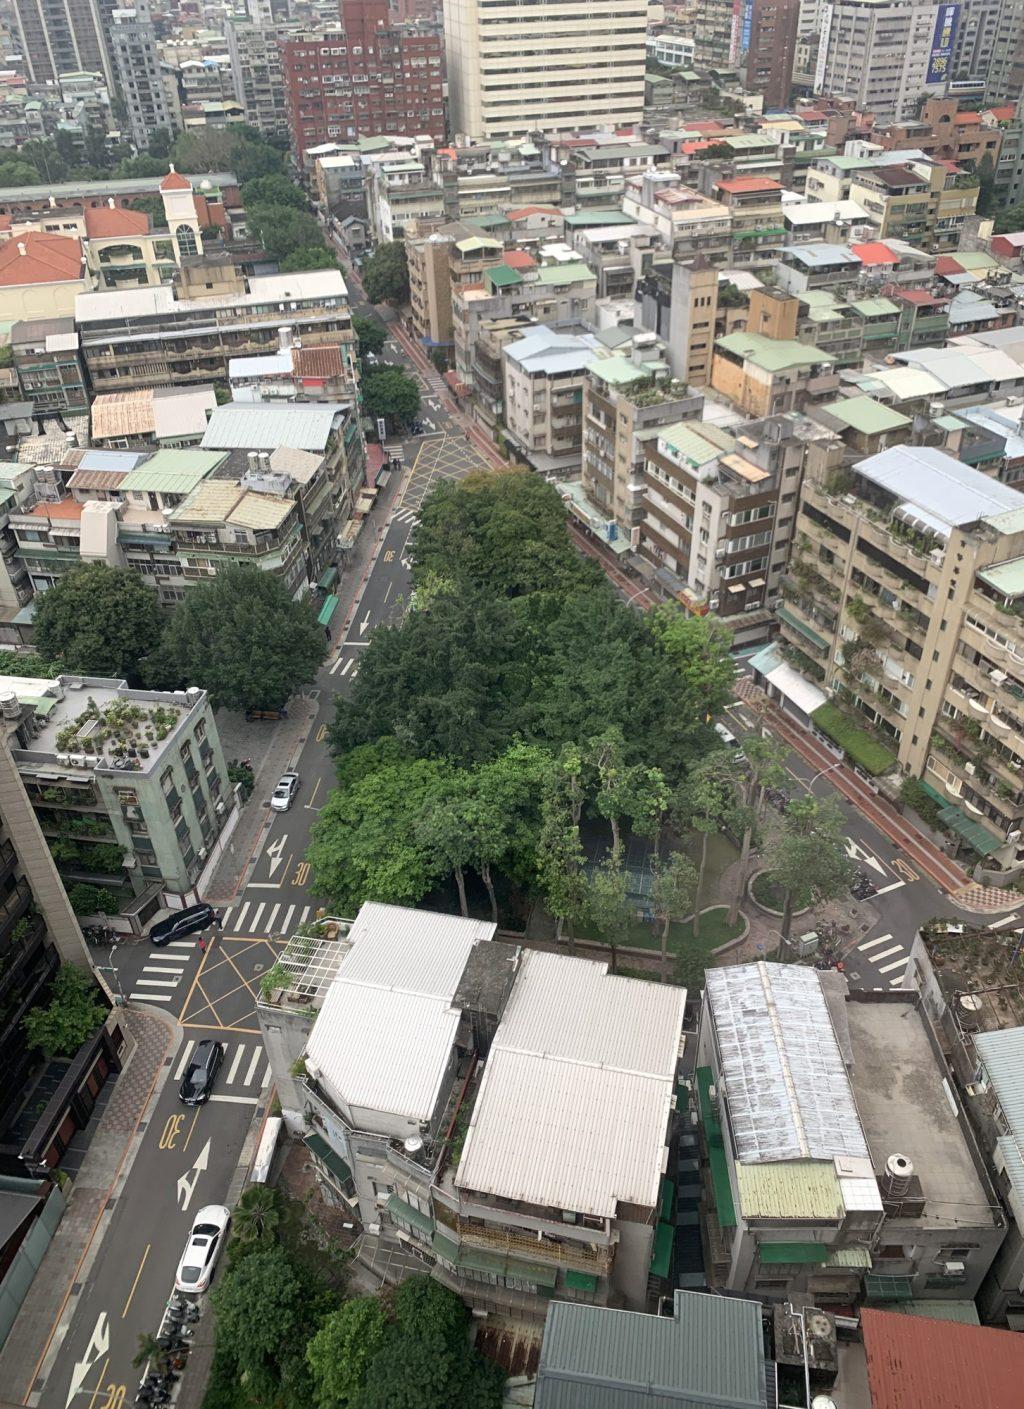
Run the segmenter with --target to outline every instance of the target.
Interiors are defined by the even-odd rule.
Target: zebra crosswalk
[[[224,1053],[210,1101],[254,1103],[259,1093],[269,1084],[271,1077],[271,1066],[261,1042],[257,1041],[222,1042]],[[198,1040],[188,1040],[179,1052],[173,1080],[179,1083]]]
[[[198,942],[195,938],[172,941],[165,947],[153,950],[151,959],[146,963],[128,996],[132,1000],[170,1004]]]
[[[408,508],[400,508],[392,516],[394,520],[401,523],[414,524],[418,523],[419,517],[418,512],[414,509],[410,507]]]
[[[314,918],[315,906],[308,904],[251,900],[245,900],[227,908],[222,915],[222,932],[226,935],[279,935],[290,936],[299,926]]]
[[[884,979],[884,983],[874,985],[875,989],[884,991],[885,987],[895,988],[902,987],[909,959],[909,952],[905,945],[895,940],[892,934],[886,933],[865,941],[857,946],[856,952],[858,965],[865,964],[871,967],[878,978]]]

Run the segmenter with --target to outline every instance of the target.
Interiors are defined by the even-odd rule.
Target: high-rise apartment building
[[[639,123],[643,113],[647,6],[641,0],[544,0],[526,6],[496,9],[486,0],[445,0],[444,11],[451,130],[455,135],[484,140],[536,131],[568,131],[584,127],[619,127]]]
[[[243,107],[245,122],[268,136],[287,132],[288,118],[280,45],[284,32],[282,28],[229,19],[225,30],[235,95]]]
[[[102,13],[98,0],[16,0],[14,8],[16,30],[30,80],[35,83],[55,83],[59,74],[85,71],[102,73],[110,85],[114,76],[104,37]]]
[[[743,61],[746,89],[763,96],[765,110],[787,107],[792,83],[800,7],[799,0],[749,0],[743,11],[745,48]],[[745,20],[749,7],[749,25]]]
[[[823,7],[815,83],[816,92],[853,102],[858,109],[873,113],[878,121],[899,121],[915,115],[921,96],[942,95],[952,71],[952,57],[956,34],[955,19],[947,13],[958,9],[957,5],[936,5],[933,0],[834,0]]]
[[[1024,0],[966,0],[960,5],[941,5],[940,11],[958,10],[955,21],[955,44],[952,72],[956,78],[981,80],[984,84],[984,101],[989,104],[1017,101],[1024,86]]]
[[[386,0],[341,0],[342,28],[303,33],[281,43],[285,99],[294,146],[300,159],[310,147],[375,135],[428,136],[442,141],[445,134],[443,92],[443,47],[439,27],[430,23],[396,24],[390,19]]]
[[[113,10],[111,17],[109,40],[116,88],[124,102],[128,116],[128,129],[134,146],[144,153],[154,132],[159,129],[173,131],[177,126],[162,74],[155,27],[147,3],[139,3],[134,8]]]

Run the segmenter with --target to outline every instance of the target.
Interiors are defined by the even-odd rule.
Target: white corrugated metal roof
[[[325,449],[337,416],[347,409],[344,405],[328,403],[243,403],[231,402],[217,407],[212,414],[202,441],[203,449],[258,449],[272,451],[282,446],[323,453]]]
[[[523,956],[520,971],[490,1052],[465,1141],[455,1183],[466,1190],[598,1216],[613,1217],[620,1201],[651,1208],[657,1204],[685,1003],[685,990],[609,975],[606,964],[528,950]]]
[[[747,1164],[793,1159],[870,1158],[847,1072],[817,972],[803,966],[760,963],[709,969],[706,974],[706,998],[714,1023],[731,1125],[738,1159]]]
[[[318,1067],[324,1088],[341,1106],[357,1106],[419,1122],[432,1116],[461,1015],[450,1004],[474,943],[491,939],[495,927],[490,923],[369,902],[363,905],[347,937],[352,949],[340,965],[313,1028],[307,1047],[307,1061]]]
[[[1024,494],[959,461],[946,452],[927,446],[899,445],[855,463],[855,472],[900,498],[903,518],[909,506],[925,513],[928,522],[937,521],[950,526],[971,524],[986,516],[1024,507]]]

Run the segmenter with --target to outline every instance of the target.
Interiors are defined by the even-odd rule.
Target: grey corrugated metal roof
[[[534,1409],[765,1409],[766,1385],[760,1303],[693,1292],[676,1291],[673,1319],[553,1300],[548,1308]]]
[[[983,1065],[1000,1107],[1007,1121],[1010,1132],[1016,1136],[1019,1143],[1024,1144],[1024,1026],[976,1034],[975,1041],[977,1054]]]
[[[202,441],[203,449],[247,449],[272,451],[282,446],[323,453],[330,435],[335,417],[347,409],[343,404],[287,404],[280,406],[261,403],[229,403],[215,408]]]
[[[947,453],[928,446],[901,445],[893,447],[859,462],[854,467],[857,473],[947,525],[956,526],[971,524],[986,516],[1024,507],[1024,494],[962,463]]]

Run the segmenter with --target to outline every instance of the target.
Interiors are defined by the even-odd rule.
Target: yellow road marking
[[[99,1374],[89,1402],[89,1409],[94,1409],[96,1398],[100,1391],[107,1368],[109,1364],[109,1355],[104,1361]]]
[[[183,1153],[187,1151],[189,1144],[199,1116],[199,1110],[198,1106],[194,1112],[193,1119],[191,1124],[182,1149]]]
[[[322,777],[318,777],[314,789],[307,806],[312,807],[322,782]]]
[[[150,1251],[151,1244],[147,1244],[142,1256],[138,1269],[129,1294],[124,1306],[122,1313],[122,1320],[126,1317],[132,1301]]]

